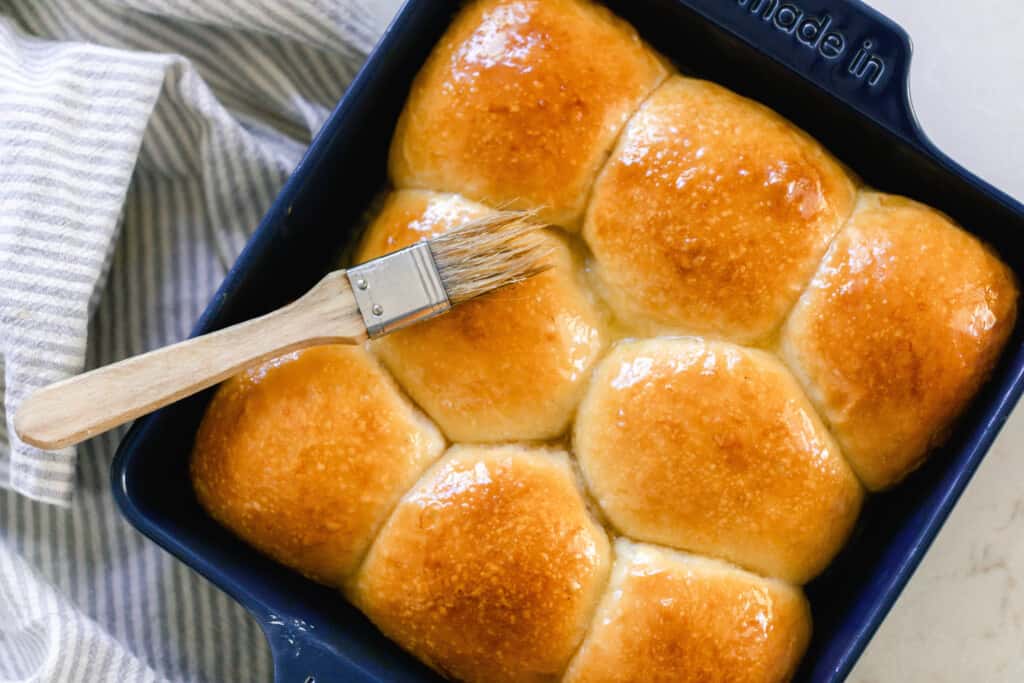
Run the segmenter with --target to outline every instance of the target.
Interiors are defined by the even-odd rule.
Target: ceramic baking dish
[[[1024,251],[1015,247],[1024,230],[1024,207],[956,165],[929,142],[914,120],[907,89],[911,42],[898,26],[856,0],[611,0],[606,3],[686,73],[710,79],[772,107],[812,134],[874,187],[920,200],[952,215],[968,229],[994,246],[1021,277]],[[122,442],[111,475],[119,504],[130,523],[237,599],[262,624],[274,654],[277,681],[291,683],[435,681],[439,678],[387,640],[337,592],[318,586],[258,554],[212,521],[197,504],[186,473],[190,448],[210,392],[169,407],[137,423]],[[198,334],[266,312],[291,300],[310,287],[357,237],[358,219],[385,183],[386,150],[412,79],[459,7],[459,0],[409,0],[309,149],[195,328]],[[807,587],[815,623],[814,637],[797,680],[834,683],[843,680],[913,572],[1015,404],[1024,385],[1024,346],[1019,321],[1001,363],[941,451],[894,492],[870,497],[853,538],[828,571]]]

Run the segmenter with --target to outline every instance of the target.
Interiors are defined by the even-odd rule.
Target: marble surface
[[[1005,428],[921,566],[849,678],[848,683],[1016,683],[1024,680],[1024,403]],[[869,3],[904,26],[914,39],[915,56],[911,71],[912,96],[921,125],[938,146],[968,168],[1017,198],[1024,198],[1024,5],[1020,0],[981,0],[977,2],[937,2],[933,0],[873,0]],[[371,0],[398,7],[399,0]]]

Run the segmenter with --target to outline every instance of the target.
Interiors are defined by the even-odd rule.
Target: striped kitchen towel
[[[18,442],[11,427],[14,410],[27,392],[64,376],[183,338],[396,8],[399,0],[0,0],[0,585],[0,681],[268,681],[269,660],[261,633],[238,606],[130,529],[117,515],[106,478],[119,433],[103,436],[75,450],[45,453]]]

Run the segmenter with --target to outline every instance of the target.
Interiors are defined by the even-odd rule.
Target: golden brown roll
[[[929,450],[943,439],[951,424],[983,382],[1004,345],[1015,323],[1018,293],[1013,274],[991,251],[939,212],[903,198],[879,194],[865,194],[853,217],[836,241],[788,321],[783,336],[783,353],[819,408],[856,471],[870,489],[882,489],[899,481],[922,462]]]
[[[452,448],[402,500],[371,549],[351,588],[353,599],[386,635],[446,676],[471,683],[555,681],[581,641],[607,577],[610,545],[602,529],[590,518],[565,453],[516,447],[456,447]]]
[[[768,109],[716,85],[675,76],[660,87],[630,122],[597,182],[582,232],[594,255],[594,274],[602,291],[622,319],[643,334],[674,332],[715,336],[746,343],[762,342],[774,333],[810,278],[831,240],[850,213],[855,199],[855,186],[840,165],[812,139]]]
[[[803,583],[822,570],[845,541],[859,511],[863,490],[797,383],[781,363],[765,352],[690,337],[621,344],[599,365],[579,411],[574,432],[575,450],[589,487],[612,523],[627,536],[726,559],[759,573]]]
[[[390,155],[390,171],[395,185],[458,193],[490,205],[517,208],[544,207],[544,218],[562,226],[577,226],[589,190],[619,131],[640,103],[666,75],[668,69],[627,24],[588,0],[483,0],[472,3],[461,12],[433,52],[415,82],[395,134]]]
[[[421,240],[425,240],[494,212],[491,208],[466,199],[459,195],[420,190],[400,190],[389,193],[375,218],[364,233],[356,253],[355,262],[360,263],[396,251]]]
[[[358,347],[326,346],[288,355],[230,379],[221,386],[210,405],[198,433],[191,462],[191,475],[199,501],[215,519],[262,552],[320,582],[338,586],[354,571],[392,507],[425,468],[445,450],[440,432],[412,407],[369,353]]]
[[[566,430],[589,373],[605,345],[604,320],[581,281],[580,266],[563,237],[550,232],[554,269],[530,280],[460,306],[444,316],[387,336],[374,347],[398,380],[453,441],[543,440],[559,436]],[[369,227],[356,260],[366,260],[442,232],[466,220],[484,214],[486,208],[455,196],[418,191],[400,191],[390,196],[377,220]]]
[[[789,585],[744,572],[721,562],[621,540],[616,543],[616,560],[609,587],[600,604],[591,629],[563,679],[564,683],[781,683],[791,678],[810,638],[810,612],[801,591]]]

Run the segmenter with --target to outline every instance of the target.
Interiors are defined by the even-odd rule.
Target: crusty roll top
[[[201,504],[220,522],[266,554],[318,581],[338,586],[353,572],[394,504],[428,465],[440,455],[445,446],[439,431],[402,397],[395,384],[368,352],[359,347],[326,346],[288,355],[228,380],[217,390],[198,432],[191,463],[192,482]]]
[[[935,210],[900,197],[866,193],[849,224],[836,240],[787,324],[783,338],[785,358],[801,377],[861,478],[872,489],[888,488],[919,465],[930,448],[941,442],[951,425],[986,377],[1014,326],[1019,295],[1013,273],[986,247]]]
[[[850,213],[855,199],[855,186],[840,165],[812,139],[773,112],[714,84],[674,76],[658,89],[631,120],[596,185],[582,232],[594,255],[594,270],[599,287],[619,315],[643,334],[663,332],[708,335],[745,343],[763,341],[776,330],[815,270],[828,245]]]
[[[592,182],[619,132],[638,105],[668,73],[665,65],[638,37],[634,30],[601,6],[582,0],[477,0],[459,14],[417,78],[395,134],[390,157],[391,175],[395,185],[458,193],[493,206],[516,208],[541,208],[544,218],[571,228],[577,224]]]
[[[582,282],[579,260],[563,237],[551,231],[549,236],[552,269],[532,279],[462,305],[446,315],[385,337],[375,346],[386,363],[404,387],[453,441],[552,440],[565,432],[592,368],[607,342],[603,318]],[[369,228],[357,258],[366,260],[442,232],[486,211],[481,206],[453,196],[402,190],[391,195],[378,219]]]
[[[589,516],[565,453],[514,447],[454,447],[402,501],[376,541],[352,587],[353,600],[390,637],[443,674],[461,680],[483,683],[555,681],[582,639],[606,579],[609,566],[609,544],[604,532]]]
[[[621,344],[600,364],[582,404],[575,427],[574,446],[589,488],[613,525],[627,536],[726,559],[761,573],[803,583],[822,570],[844,542],[859,512],[861,487],[792,375],[770,354],[723,343],[683,337]]]
[[[621,540],[615,546],[616,560],[610,583],[587,636],[563,681],[567,683],[759,683],[789,681],[809,641],[811,624],[808,604],[799,590],[778,581],[765,579],[739,570],[724,563]]]

